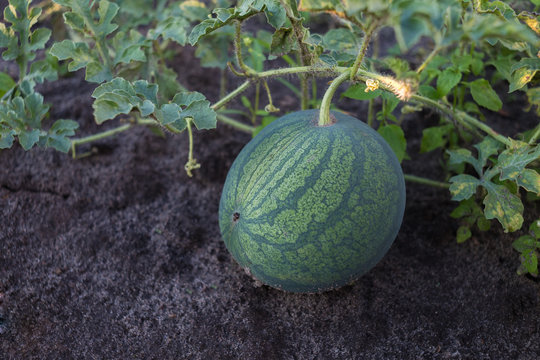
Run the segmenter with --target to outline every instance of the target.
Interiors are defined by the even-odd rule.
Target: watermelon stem
[[[440,188],[444,188],[446,189],[450,188],[450,184],[449,183],[441,182],[413,175],[404,174],[404,179],[409,182],[413,182],[431,186]]]
[[[350,70],[346,70],[340,75],[334,79],[325,93],[321,104],[319,117],[318,126],[327,126],[332,125],[335,121],[331,119],[330,112],[330,107],[333,96],[337,90],[339,86],[349,78],[350,74]]]

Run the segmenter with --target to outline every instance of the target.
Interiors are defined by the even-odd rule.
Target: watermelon
[[[400,164],[391,148],[379,134],[358,119],[339,112],[332,112],[333,124],[326,126],[318,126],[319,110],[307,110],[288,114],[272,122],[244,147],[232,165],[223,188],[219,209],[219,225],[225,245],[237,262],[254,277],[263,283],[282,290],[304,293],[320,292],[340,287],[358,278],[376,265],[392,244],[400,227],[405,207],[405,184]]]

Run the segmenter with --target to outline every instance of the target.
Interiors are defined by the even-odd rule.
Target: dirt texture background
[[[196,132],[196,156],[202,166],[190,180],[183,169],[187,156],[187,135],[156,137],[148,129],[138,128],[116,137],[96,142],[97,155],[78,160],[52,150],[23,151],[19,146],[0,153],[0,359],[507,359],[534,360],[540,355],[540,283],[537,279],[515,275],[519,257],[510,244],[521,233],[505,235],[497,223],[487,234],[476,233],[465,244],[457,244],[454,235],[459,223],[448,216],[455,205],[447,191],[407,183],[407,204],[402,228],[391,250],[375,268],[353,284],[336,291],[312,295],[289,294],[264,286],[259,286],[233,261],[220,237],[217,212],[222,186],[232,161],[250,137],[218,123],[217,131]],[[47,102],[52,103],[51,119],[70,118],[81,123],[80,137],[114,126],[117,122],[98,127],[93,122],[90,94],[93,88],[78,75],[41,87]],[[422,113],[406,117],[404,127],[409,140],[408,152],[414,160],[404,162],[404,172],[437,179],[444,176],[438,161],[442,153],[418,154],[422,127],[438,122],[434,114]],[[188,49],[178,61],[182,83],[216,101],[218,70],[201,69]],[[521,104],[504,111],[521,116],[494,115],[495,128],[509,136],[538,119],[523,113]],[[297,100],[278,90],[275,100],[283,112],[297,108]],[[338,104],[360,118],[367,110],[362,102],[343,101]],[[528,205],[527,227],[539,210]]]

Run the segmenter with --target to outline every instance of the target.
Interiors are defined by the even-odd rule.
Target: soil
[[[496,222],[488,233],[476,233],[465,244],[457,244],[454,235],[459,223],[448,215],[457,204],[451,201],[448,191],[407,183],[407,205],[401,231],[389,252],[377,266],[353,284],[331,292],[310,295],[292,294],[256,284],[232,259],[220,237],[217,217],[220,194],[229,166],[250,136],[219,124],[216,131],[196,132],[196,157],[203,166],[189,179],[183,168],[187,158],[187,135],[158,137],[142,127],[93,144],[98,154],[77,160],[53,150],[36,149],[25,153],[19,146],[0,153],[0,359],[522,359],[537,359],[540,354],[540,284],[537,278],[517,276],[518,256],[510,244],[521,233],[505,234]],[[78,75],[41,87],[47,102],[52,103],[51,119],[74,118],[81,124],[80,137],[117,125],[117,121],[98,127],[93,121],[90,94],[93,88]],[[404,172],[442,180],[441,153],[418,154],[422,127],[438,122],[433,114],[423,113],[408,116],[403,124],[409,140],[408,152],[414,160],[404,162]],[[181,81],[216,101],[218,70],[201,69],[188,49],[177,63],[182,64]],[[499,131],[512,136],[523,127],[511,117],[496,114],[491,120]],[[297,100],[278,90],[275,100],[283,112],[297,108]],[[367,107],[360,102],[342,101],[338,105],[361,118]],[[528,204],[526,224],[538,216],[538,208]],[[523,114],[525,124],[537,121],[532,114]],[[519,104],[505,112],[522,111]]]

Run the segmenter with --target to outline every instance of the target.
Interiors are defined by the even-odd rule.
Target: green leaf
[[[477,163],[481,169],[482,168],[485,167],[487,163],[488,157],[498,153],[502,146],[498,141],[493,138],[488,136],[484,138],[484,140],[479,143],[473,146],[478,150],[478,159]]]
[[[485,218],[485,217],[483,214],[477,218],[477,225],[480,231],[488,231],[491,227],[491,221]]]
[[[382,90],[378,89],[373,91],[366,92],[367,87],[365,83],[355,84],[350,86],[341,96],[342,96],[358,100],[368,100],[373,99],[381,95]]]
[[[282,5],[279,0],[268,0],[270,1],[265,1],[266,5],[265,11],[264,11],[267,18],[268,23],[276,29],[280,29],[284,25],[287,20],[286,11]]]
[[[119,32],[113,39],[112,44],[115,49],[114,65],[121,63],[129,64],[132,61],[146,62],[146,57],[143,48],[149,48],[152,43],[137,31],[132,29],[127,35],[123,32]]]
[[[521,253],[532,251],[536,249],[537,247],[537,241],[532,236],[528,235],[525,235],[520,237],[512,243],[512,247],[517,251]]]
[[[540,239],[540,219],[537,220],[532,222],[529,228],[529,231],[536,239]],[[539,243],[538,245],[540,245]]]
[[[390,146],[396,155],[400,163],[407,156],[406,151],[406,141],[404,133],[402,129],[397,125],[391,124],[379,128],[378,132],[386,141]]]
[[[110,80],[112,76],[109,70],[102,64],[97,56],[91,52],[87,44],[85,43],[75,43],[70,40],[65,40],[59,43],[55,43],[51,48],[49,52],[59,60],[72,60],[68,65],[68,71],[75,71],[85,67],[86,67],[86,74],[85,79],[90,82],[100,83],[104,81]]]
[[[179,104],[177,105],[188,107],[193,103],[197,101],[206,100],[206,99],[204,95],[198,92],[191,92],[185,91],[179,93],[175,95],[172,101],[174,103]]]
[[[481,173],[482,166],[478,162],[478,160],[474,158],[469,150],[465,149],[459,149],[455,150],[447,150],[447,152],[450,156],[449,160],[449,164],[455,165],[457,164],[468,163],[472,165],[478,173]]]
[[[482,214],[481,210],[473,198],[468,198],[470,199],[460,201],[459,205],[451,212],[450,216],[453,218],[460,218],[473,215],[473,214],[477,215],[478,213]]]
[[[511,67],[511,72],[513,72],[521,68],[526,68],[533,71],[540,70],[540,58],[526,58],[522,59]]]
[[[457,231],[456,235],[456,239],[458,243],[462,243],[464,242],[472,236],[472,234],[470,228],[467,226],[460,226]]]
[[[460,174],[449,179],[450,184],[451,182],[450,191],[453,196],[451,200],[457,201],[464,200],[469,198],[475,194],[477,188],[480,183],[478,179],[470,175],[464,174]]]
[[[29,46],[27,50],[29,51],[33,51],[37,50],[42,49],[44,48],[46,43],[49,39],[51,35],[51,30],[44,28],[40,28],[36,30],[31,34],[30,39]]]
[[[79,126],[77,122],[70,120],[66,120],[62,119],[56,121],[51,127],[48,132],[46,140],[45,146],[54,148],[59,151],[66,153],[68,152],[71,146],[71,142],[68,137],[75,135],[75,131]]]
[[[340,0],[300,0],[299,6],[299,10],[304,11],[314,12],[325,11],[329,11],[343,8]]]
[[[536,113],[539,117],[540,115],[540,87],[534,87],[536,88],[531,88],[526,91],[527,98],[530,105],[529,110],[528,108],[529,111],[530,107],[535,106],[536,108]]]
[[[540,187],[540,175],[534,170],[525,168],[528,164],[540,158],[540,145],[533,147],[529,147],[526,143],[522,143],[517,149],[508,149],[502,152],[499,156],[497,168],[500,172],[500,179],[505,180],[509,179],[514,180],[521,186],[532,192],[539,193]]]
[[[3,127],[0,122],[0,149],[4,149],[11,148],[13,144],[14,140],[15,131],[6,127]]]
[[[118,28],[118,24],[113,24],[112,21],[118,12],[119,8],[117,4],[104,0],[99,0],[97,13],[98,15],[98,19],[94,18],[95,11],[93,10],[94,2],[90,2],[87,0],[53,0],[57,3],[71,9],[72,13],[66,13],[64,16],[68,24],[78,31],[84,32],[87,30],[92,33],[95,37],[104,37],[112,33]],[[85,26],[82,26],[83,22]]]
[[[517,176],[516,180],[516,184],[526,189],[527,191],[535,193],[538,196],[540,196],[540,174],[536,170],[530,169],[523,169],[521,174]]]
[[[478,79],[470,83],[471,94],[474,100],[480,105],[489,109],[493,111],[499,111],[502,107],[502,102],[499,97],[486,79]]]
[[[422,137],[420,149],[420,153],[430,152],[440,147],[446,146],[450,134],[453,130],[453,125],[442,125],[444,126],[439,126],[427,128],[422,131]]]
[[[40,130],[36,129],[32,129],[34,130],[25,130],[21,131],[18,135],[19,142],[25,151],[30,149],[38,142],[40,134]]]
[[[189,24],[187,20],[181,17],[177,16],[170,16],[163,20],[158,22],[155,28],[150,30],[148,33],[148,38],[155,40],[161,36],[164,41],[169,39],[174,41],[180,45],[185,45],[188,37],[187,30]]]
[[[505,232],[512,232],[520,229],[523,223],[523,219],[522,215],[523,211],[523,205],[519,197],[511,193],[505,186],[495,184],[491,182],[483,182],[482,185],[487,189],[488,193],[484,199],[483,203],[485,204],[484,212],[486,219],[498,219],[503,227]]]
[[[210,108],[210,102],[206,100],[199,100],[193,102],[180,114],[182,119],[184,119],[187,117],[191,117],[194,123],[198,130],[208,129],[212,129],[216,128],[217,122],[217,115],[214,110]]]
[[[162,105],[160,109],[155,112],[156,117],[159,122],[163,125],[167,125],[171,124],[180,119],[180,113],[182,110],[180,106],[174,103],[166,104]],[[183,127],[177,129],[180,131],[184,130],[187,126],[185,121],[182,121]]]
[[[443,71],[437,80],[437,92],[440,97],[446,96],[460,81],[462,76],[461,72],[453,68],[448,68]]]
[[[521,258],[520,256],[521,263],[530,274],[537,276],[538,274],[538,259],[537,255],[535,251],[530,251],[528,252],[522,253]]]
[[[112,119],[121,114],[129,114],[133,108],[133,106],[130,101],[128,97],[116,93],[110,92],[112,93],[105,93],[103,97],[100,97],[95,100],[92,106],[94,110],[95,120],[97,124],[102,124],[104,121]]]
[[[431,86],[429,85],[420,85],[418,90],[421,95],[429,98],[434,100],[438,100],[442,97],[441,96],[437,90]]]
[[[13,88],[16,84],[14,80],[6,73],[2,72],[0,72],[0,97],[4,96],[4,94]]]

